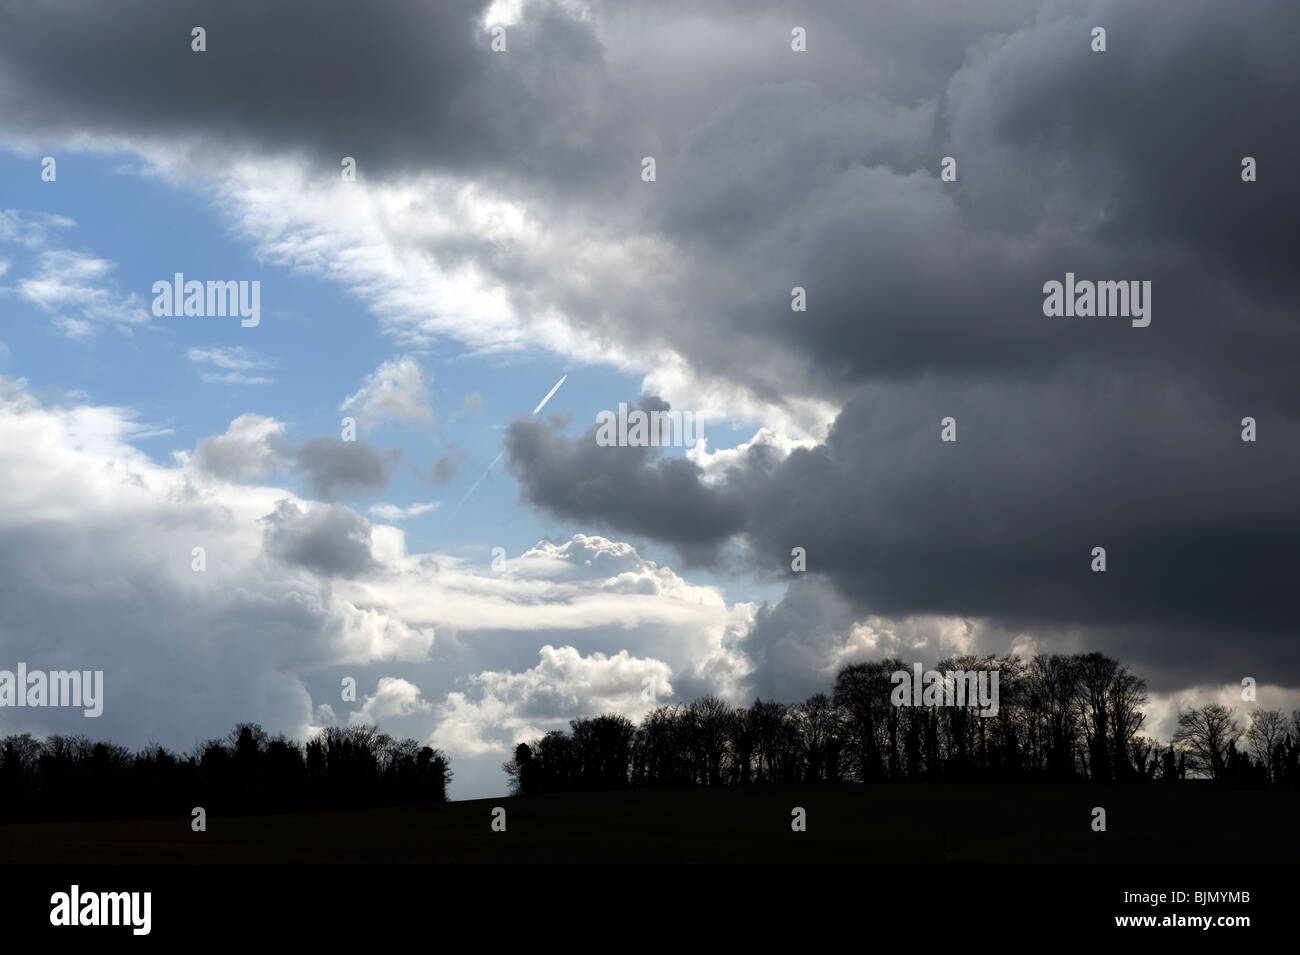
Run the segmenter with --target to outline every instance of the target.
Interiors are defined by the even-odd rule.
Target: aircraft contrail
[[[496,457],[483,474],[467,492],[458,505],[458,509],[463,504],[489,474],[504,455],[504,450]],[[544,407],[567,379],[567,374],[560,378],[547,394],[532,411],[532,416],[536,416],[540,410]]]
[[[534,417],[558,390],[567,378],[567,374],[562,376],[537,406],[533,410],[532,414]]]

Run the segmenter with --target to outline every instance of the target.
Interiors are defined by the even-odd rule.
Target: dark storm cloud
[[[760,390],[824,394],[846,402],[827,443],[772,467],[754,462],[711,487],[695,473],[674,492],[685,500],[706,489],[724,513],[743,512],[743,537],[769,568],[788,574],[791,546],[807,547],[810,573],[823,576],[862,613],[974,615],[1057,635],[1086,631],[1089,645],[1166,668],[1151,680],[1220,676],[1249,657],[1283,682],[1295,682],[1300,662],[1291,634],[1297,617],[1300,461],[1296,242],[1300,187],[1285,166],[1299,151],[1300,71],[1287,59],[1286,40],[1300,25],[1300,8],[1276,3],[1248,18],[1221,4],[1135,6],[1051,4],[1020,33],[975,48],[935,105],[931,130],[922,115],[791,84],[742,91],[685,140],[681,186],[658,209],[657,227],[697,262],[695,308],[666,311],[657,329],[697,365]],[[586,489],[636,488],[659,461],[628,448],[592,456],[585,442],[550,442],[542,455],[515,454],[528,498],[621,529],[701,548],[698,529],[644,520],[645,498]],[[1042,284],[1071,271],[1083,278],[1152,280],[1152,325],[1140,330],[1122,319],[1048,319],[1042,313]],[[1267,181],[1241,182],[1241,158],[1282,165]],[[1248,445],[1238,436],[1246,414],[1268,422],[1269,439]],[[936,180],[942,155],[958,158],[958,183]],[[1108,27],[1108,53],[1090,52],[1091,26]],[[790,313],[789,289],[807,287],[808,313]],[[581,463],[582,482],[550,483],[568,472],[562,453]],[[939,441],[940,418],[958,419],[958,442]],[[1107,547],[1108,573],[1089,570],[1093,546]],[[755,634],[792,631],[768,612]]]
[[[1111,3],[1043,5],[1037,18],[1022,5],[981,5],[956,57],[951,24],[919,23],[902,7],[888,12],[897,49],[881,53],[892,67],[915,58],[906,96],[886,84],[845,83],[870,68],[842,54],[842,35],[863,17],[855,10],[819,11],[830,18],[813,37],[834,36],[835,50],[776,58],[733,22],[737,41],[763,69],[700,77],[707,108],[660,104],[650,89],[623,104],[631,111],[655,109],[645,120],[659,130],[659,182],[621,193],[617,204],[575,188],[547,216],[559,222],[585,208],[591,232],[615,243],[643,233],[663,243],[636,268],[564,268],[565,250],[547,248],[537,258],[503,245],[471,253],[507,287],[521,315],[556,307],[592,333],[650,351],[671,348],[703,376],[740,383],[770,403],[808,394],[843,403],[864,382],[931,374],[1044,380],[1082,361],[1130,373],[1199,378],[1225,400],[1300,406],[1290,355],[1300,348],[1300,327],[1286,314],[1300,287],[1294,268],[1293,210],[1300,205],[1300,186],[1283,164],[1300,150],[1296,70],[1286,68],[1285,43],[1300,8],[1274,3],[1271,14],[1243,19],[1221,4],[1135,6]],[[1155,325],[1137,336],[1105,323],[1053,323],[1042,318],[1042,284],[1069,271],[1083,278],[1147,278],[1156,285]],[[606,170],[627,163],[629,143],[613,141],[593,166]],[[1275,172],[1248,184],[1238,176],[1243,155],[1254,155]],[[1089,49],[1091,25],[1106,24],[1110,39],[1106,54]],[[947,154],[958,159],[958,183],[939,182],[939,160]],[[790,312],[790,289],[807,289],[808,312]],[[873,51],[880,40],[863,26],[860,36]],[[637,19],[611,10],[615,22]]]
[[[297,474],[316,497],[331,499],[338,494],[378,491],[386,487],[392,472],[402,462],[401,448],[381,451],[364,441],[346,441],[317,437],[296,445],[283,438],[283,424],[270,418],[250,413],[233,420],[225,434],[207,437],[197,443],[194,456],[196,466],[210,474],[232,480],[248,479],[268,472],[281,470]]]
[[[1218,368],[1224,348],[1251,362],[1251,374],[1216,375],[1216,388],[1293,377],[1277,356],[1300,345],[1295,324],[1257,313],[1290,302],[1297,291],[1291,221],[1300,186],[1281,164],[1300,147],[1294,112],[1298,80],[1285,43],[1300,19],[1294,3],[1264,4],[1257,16],[1239,17],[1225,4],[1032,3],[837,5],[806,13],[783,3],[656,7],[655,15],[609,3],[588,23],[545,3],[527,5],[503,55],[490,52],[480,4],[347,3],[337,0],[273,18],[258,4],[128,4],[100,13],[60,3],[7,7],[0,43],[0,94],[8,126],[28,133],[91,132],[210,146],[299,153],[332,168],[346,154],[374,173],[457,171],[508,178],[554,222],[576,214],[614,242],[640,232],[664,241],[669,259],[640,273],[597,274],[561,267],[548,249],[540,258],[474,235],[437,242],[436,255],[447,267],[470,261],[498,277],[525,316],[560,307],[578,324],[618,340],[675,349],[701,373],[740,382],[771,402],[795,392],[843,401],[862,380],[924,373],[1042,375],[1081,358],[1140,365],[1169,357]],[[1106,334],[1062,334],[1037,318],[1043,281],[1067,272],[1157,279],[1166,317],[1178,291],[1207,306],[1180,313],[1179,321],[1117,350]],[[659,157],[660,181],[648,187],[633,174],[646,151]],[[789,53],[789,25],[798,21],[811,32],[808,54]],[[1263,161],[1261,181],[1244,185],[1236,173],[1246,153]],[[670,96],[686,78],[668,67],[689,58],[696,96]],[[938,182],[938,160],[949,153],[959,160],[959,183]],[[1107,53],[1090,51],[1088,32],[1095,22],[1111,31]],[[208,53],[190,52],[189,29],[200,22],[209,30]],[[808,288],[809,312],[788,310],[793,285]],[[691,30],[672,29],[673,17],[690,13]],[[609,73],[612,49],[627,74]]]
[[[556,424],[525,417],[512,423],[507,430],[505,444],[510,470],[520,480],[525,496],[533,503],[563,517],[615,522],[620,530],[672,539],[691,560],[707,558],[713,546],[742,528],[743,506],[702,485],[698,466],[682,458],[657,459],[657,449],[648,447],[603,447],[597,444],[594,426],[575,439],[564,438]],[[667,408],[667,404],[653,397],[640,403],[647,410]]]
[[[1096,4],[1062,19],[1049,18],[970,60],[933,105],[910,110],[875,101],[869,95],[833,96],[812,85],[789,84],[741,90],[686,138],[675,174],[681,181],[657,208],[657,227],[699,264],[686,296],[694,307],[666,310],[657,333],[702,367],[771,393],[771,383],[841,399],[863,380],[938,373],[1035,377],[1083,360],[1127,367],[1131,373],[1176,362],[1187,375],[1203,374],[1209,387],[1240,391],[1266,385],[1293,406],[1299,396],[1289,358],[1300,346],[1297,324],[1280,313],[1300,293],[1293,210],[1300,206],[1300,183],[1285,171],[1286,158],[1300,152],[1300,128],[1286,117],[1299,105],[1296,70],[1283,68],[1282,42],[1300,23],[1300,8],[1276,6],[1278,17],[1241,18],[1221,4],[1181,7]],[[1080,276],[1148,278],[1156,284],[1156,325],[1143,336],[1116,337],[1110,327],[1066,328],[1042,318],[1042,283],[1070,271]],[[1285,164],[1265,181],[1242,183],[1239,163],[1246,154]],[[1094,22],[1109,26],[1109,52],[1091,53],[1087,33]],[[958,160],[958,182],[938,181],[939,159],[949,154]],[[790,288],[807,288],[808,312],[790,312]],[[776,361],[758,361],[764,350],[781,352]]]
[[[582,84],[599,80],[599,49],[588,26],[544,4],[530,6],[527,18],[509,29],[505,54],[494,54],[480,20],[487,3],[465,0],[413,3],[402,0],[323,0],[305,5],[269,8],[263,2],[184,0],[162,4],[140,0],[101,5],[57,0],[42,4],[0,3],[0,100],[7,125],[39,137],[83,132],[278,153],[296,153],[337,173],[342,156],[356,157],[361,176],[438,167],[487,173],[508,167],[519,174],[584,175],[581,146],[589,120]],[[205,27],[207,52],[191,50],[191,29]]]
[[[275,511],[264,518],[264,549],[272,557],[329,575],[356,576],[370,571],[375,566],[371,551],[371,524],[349,508],[336,505],[319,505],[304,509],[288,500],[278,502]]]
[[[295,447],[285,447],[284,452],[292,464],[293,469],[304,479],[313,493],[321,498],[332,499],[336,494],[380,490],[386,487],[391,473],[400,461],[401,455],[400,448],[383,453],[363,441],[341,441],[324,438],[312,438]]]
[[[1019,213],[1020,222],[1044,218],[1043,199],[1071,190],[1078,210],[1095,214],[1088,231],[1104,243],[1149,243],[1186,248],[1243,281],[1268,284],[1263,293],[1282,294],[1289,305],[1300,281],[1292,268],[1297,237],[1288,214],[1300,200],[1300,184],[1276,165],[1300,147],[1300,129],[1283,118],[1300,96],[1300,70],[1296,70],[1294,38],[1300,30],[1300,7],[1290,3],[1262,3],[1248,16],[1223,3],[1196,0],[1178,4],[1093,4],[1085,13],[1058,2],[1048,7],[1063,15],[1057,22],[1015,38],[972,74],[952,84],[952,148],[971,152],[972,168],[982,178],[1003,182],[1002,189],[985,191],[985,198]],[[1106,25],[1111,39],[1107,53],[1097,54],[1075,41],[1081,26]],[[1238,172],[1246,154],[1274,169],[1253,184],[1241,183]],[[989,146],[1013,149],[1026,159],[1013,172],[999,165],[1002,156]],[[980,217],[997,214],[988,202]]]
[[[824,578],[800,578],[789,587],[779,604],[762,606],[758,611],[754,624],[744,641],[744,650],[753,667],[746,680],[750,693],[761,699],[801,700],[817,693],[829,693],[832,681],[826,671],[833,654],[855,622],[855,611]],[[875,658],[888,656],[890,648],[882,648]]]
[[[897,616],[930,613],[987,617],[1009,626],[1127,631],[1171,653],[1212,633],[1262,636],[1275,640],[1265,662],[1300,673],[1300,654],[1290,636],[1300,605],[1293,582],[1300,571],[1300,513],[1293,501],[1300,483],[1300,428],[1289,418],[1268,418],[1269,439],[1252,444],[1240,441],[1240,417],[1218,407],[1203,393],[1165,380],[1145,382],[1081,370],[1046,383],[959,383],[936,380],[867,386],[845,407],[825,445],[795,452],[777,466],[755,456],[716,487],[703,485],[698,469],[682,461],[656,461],[642,448],[596,448],[589,436],[569,441],[533,423],[517,422],[507,446],[529,499],[562,513],[681,545],[698,555],[710,543],[721,546],[738,522],[752,553],[770,575],[789,575],[792,547],[806,548],[809,574],[826,578],[860,612]],[[1241,656],[1239,646],[1222,640],[1202,648],[1201,664]],[[1092,547],[1106,547],[1107,573],[1091,571]],[[940,441],[940,421],[955,418],[957,441]],[[655,479],[671,464],[678,465],[671,488]],[[681,523],[674,513],[710,513]]]
[[[937,612],[1105,626],[1128,621],[1160,626],[1215,625],[1280,633],[1293,624],[1298,603],[1287,580],[1300,566],[1292,544],[1300,532],[1300,514],[1288,504],[1300,475],[1300,430],[1285,421],[1272,422],[1268,446],[1242,443],[1239,422],[1193,393],[1083,373],[1044,387],[924,383],[900,389],[868,389],[846,407],[825,447],[793,454],[759,490],[747,489],[754,549],[787,566],[790,546],[806,546],[810,565],[879,613]],[[1108,572],[1092,574],[1089,555],[1094,545],[1107,547]],[[940,420],[956,418],[957,441],[940,441]]]

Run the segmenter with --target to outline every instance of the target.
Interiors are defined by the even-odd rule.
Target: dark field
[[[207,833],[191,833],[188,819],[0,824],[0,862],[66,864],[109,863],[610,863],[1123,864],[1257,864],[1295,859],[1300,845],[1300,793],[1284,789],[1191,784],[1124,788],[971,784],[633,790],[477,800],[434,805],[239,817],[209,816]],[[807,810],[807,832],[795,833],[789,828],[793,806]],[[505,806],[508,830],[491,832],[491,809]],[[1106,808],[1108,832],[1091,831],[1093,806]]]

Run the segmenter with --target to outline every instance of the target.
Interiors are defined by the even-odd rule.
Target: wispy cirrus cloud
[[[11,246],[20,253],[18,264],[8,258],[0,259],[0,278],[14,271],[13,286],[0,286],[0,294],[11,295],[49,315],[51,323],[61,334],[72,340],[85,341],[95,337],[105,326],[114,326],[129,333],[132,328],[148,322],[151,317],[137,293],[123,293],[110,276],[116,264],[106,258],[87,252],[60,247],[54,240],[57,232],[75,227],[75,220],[55,214],[0,209],[0,245]]]
[[[105,281],[115,266],[112,262],[91,254],[62,249],[43,251],[37,256],[34,273],[18,281],[16,287],[20,297],[43,311],[53,314],[55,325],[70,338],[91,338],[104,325],[134,326],[146,323],[152,318],[137,293],[123,294]]]
[[[199,366],[199,376],[205,382],[217,384],[256,385],[271,384],[273,379],[264,375],[250,373],[270,369],[275,363],[242,346],[227,347],[192,347],[185,353],[188,360]]]
[[[373,505],[368,509],[368,513],[381,520],[393,522],[404,520],[437,510],[441,506],[441,502],[432,501],[401,506],[385,503]]]

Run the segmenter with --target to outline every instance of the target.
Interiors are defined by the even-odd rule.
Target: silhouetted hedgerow
[[[242,722],[224,739],[200,743],[189,755],[179,756],[155,745],[134,754],[111,742],[93,742],[83,736],[52,736],[42,741],[25,734],[0,739],[0,819],[40,819],[177,816],[188,818],[193,807],[202,806],[210,815],[361,806],[409,802],[444,802],[451,775],[447,755],[412,739],[395,740],[369,725],[323,729],[303,746],[281,736],[269,738],[259,725]]]

